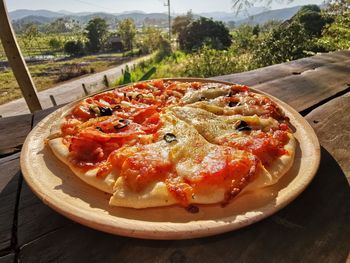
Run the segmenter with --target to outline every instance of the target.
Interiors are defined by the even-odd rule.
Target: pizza
[[[293,164],[296,145],[291,125],[279,105],[266,95],[251,91],[247,86],[234,84],[230,85],[213,82],[194,82],[163,80],[153,80],[121,87],[86,98],[75,104],[56,121],[46,142],[60,161],[69,166],[73,173],[86,183],[100,190],[110,194],[109,204],[113,206],[136,208],[158,207],[180,205],[192,212],[198,211],[198,205],[217,204],[224,206],[230,203],[236,196],[276,184]]]

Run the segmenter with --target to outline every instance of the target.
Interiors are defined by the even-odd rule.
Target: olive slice
[[[121,106],[119,105],[117,105],[112,108],[115,110],[121,109]]]
[[[138,94],[135,98],[138,100],[142,99],[144,96],[142,94]]]
[[[125,120],[121,119],[121,121],[120,119],[116,125],[114,125],[115,130],[116,129],[121,129],[126,127],[131,123],[127,120]]]
[[[100,116],[111,116],[113,113],[112,109],[108,107],[98,107],[100,111]]]
[[[245,121],[241,121],[240,124],[235,128],[239,131],[251,131],[252,129]]]
[[[240,103],[238,102],[233,101],[229,102],[228,106],[230,107],[234,107],[238,105]]]
[[[166,133],[163,138],[167,143],[170,143],[174,141],[177,141],[176,135],[175,135],[171,133]]]

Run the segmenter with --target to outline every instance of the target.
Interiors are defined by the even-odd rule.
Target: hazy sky
[[[30,9],[34,10],[39,9],[46,9],[54,11],[65,10],[73,12],[98,11],[113,13],[116,13],[133,10],[140,10],[146,12],[165,12],[167,10],[164,4],[167,0],[101,0],[97,1],[91,0],[6,0],[8,9],[11,11],[17,9]],[[221,11],[232,12],[232,0],[171,0],[171,12],[179,13],[183,13],[191,9],[194,13],[203,12]],[[287,5],[288,0],[275,0],[271,5],[271,9],[281,8],[291,6],[310,4],[320,4],[323,0],[295,0],[288,4]]]

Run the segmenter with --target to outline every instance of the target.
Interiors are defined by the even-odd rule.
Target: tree
[[[31,24],[27,24],[24,30],[23,35],[26,38],[30,40],[31,40],[39,35],[39,33],[38,28],[36,24],[30,23]]]
[[[307,5],[305,6],[304,6],[294,15],[293,20],[299,22],[305,29],[308,34],[313,37],[318,37],[321,35],[323,27],[326,25],[326,19],[321,15],[321,11],[320,8],[316,5]]]
[[[324,13],[328,20],[332,20],[328,24],[323,31],[322,37],[319,39],[319,43],[328,50],[346,49],[350,49],[350,2],[347,0],[334,0],[329,2],[328,6],[325,8]]]
[[[238,53],[242,53],[247,51],[254,50],[257,43],[256,42],[257,36],[253,33],[259,34],[259,26],[257,30],[255,26],[254,27],[248,24],[243,24],[238,27],[232,32],[233,40],[233,47]]]
[[[257,48],[254,54],[256,62],[260,66],[265,66],[269,65],[276,64],[301,58],[307,56],[306,51],[312,51],[313,47],[312,45],[312,41],[304,28],[300,23],[294,21],[291,23],[286,25],[282,25],[271,32],[267,37]]]
[[[218,49],[220,50],[228,48],[231,44],[232,40],[228,29],[222,22],[218,21],[214,21],[205,17],[201,17],[194,21],[187,26],[180,32],[178,37],[180,48],[186,51],[191,52],[199,49],[203,46],[206,45],[214,49]]]
[[[62,43],[58,38],[54,37],[50,39],[48,43],[49,45],[52,50],[60,50],[62,47]]]
[[[159,48],[160,45],[159,45],[162,38],[162,33],[161,29],[153,27],[144,27],[142,30],[142,36],[139,38],[138,45],[141,50],[142,53],[149,53],[154,51]]]
[[[100,18],[97,17],[89,21],[88,24],[85,29],[86,29],[86,33],[85,33],[88,40],[87,45],[87,49],[91,52],[95,53],[100,51],[102,48],[107,36],[108,31],[107,30],[108,27],[106,22],[104,19]]]
[[[59,18],[49,24],[47,27],[46,31],[49,33],[53,34],[54,33],[66,33],[70,31],[70,29],[68,25],[69,23],[69,21],[63,18]]]
[[[64,52],[70,55],[71,56],[80,56],[84,54],[84,47],[83,43],[79,40],[77,41],[69,41],[65,43],[64,48]]]
[[[169,40],[162,37],[161,36],[159,43],[159,49],[157,53],[155,58],[156,62],[159,62],[163,60],[163,58],[170,55],[172,51],[171,44]]]
[[[120,37],[123,44],[127,51],[128,50],[132,50],[133,46],[133,42],[135,38],[136,32],[136,27],[133,19],[129,18],[123,20],[118,23],[117,30],[119,37]]]
[[[180,16],[175,17],[172,24],[172,33],[175,34],[180,34],[194,19],[193,20],[193,15],[191,11],[188,11],[186,15]]]

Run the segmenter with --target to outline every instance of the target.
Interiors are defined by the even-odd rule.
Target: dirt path
[[[100,90],[104,88],[103,79],[104,75],[106,75],[110,83],[114,81],[121,76],[121,70],[125,68],[126,64],[130,67],[142,60],[149,58],[151,56],[145,56],[140,58],[139,58],[120,65],[114,68],[109,69],[104,71],[63,83],[52,88],[42,91],[38,93],[39,99],[43,108],[44,109],[48,108],[53,106],[53,105],[50,99],[50,95],[53,95],[58,105],[70,102],[84,96],[82,85],[84,83],[89,93],[95,92]],[[23,98],[21,98],[2,105],[0,105],[0,114],[2,117],[6,117],[29,113],[29,110],[25,101]]]

